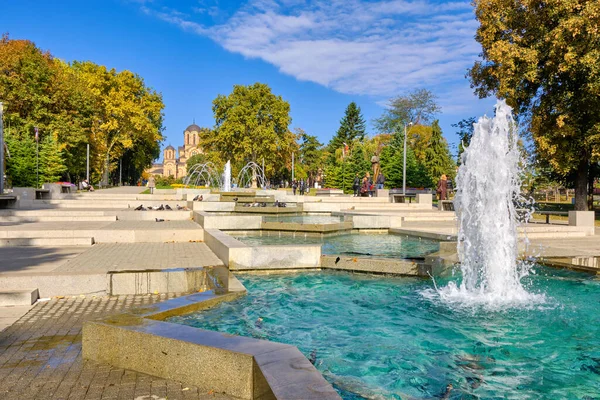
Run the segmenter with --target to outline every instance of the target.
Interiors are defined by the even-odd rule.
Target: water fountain
[[[458,188],[454,202],[459,223],[459,238],[458,251],[463,281],[458,285],[452,281],[438,292],[442,298],[451,302],[472,303],[492,305],[528,302],[535,298],[539,299],[544,296],[527,293],[520,280],[529,273],[530,263],[518,261],[517,228],[519,224],[517,210],[526,206],[527,200],[520,195],[522,158],[518,145],[518,131],[511,114],[513,110],[503,101],[499,101],[496,106],[496,116],[492,119],[483,116],[475,126],[474,133],[469,146],[465,149],[456,181]]]
[[[226,192],[230,192],[231,190],[231,165],[230,160],[228,160],[224,168],[223,178],[222,182],[221,191]]]
[[[212,162],[207,162],[205,163],[200,163],[196,164],[191,167],[183,181],[185,187],[190,185],[199,186],[199,184],[203,184],[204,186],[215,187],[222,187],[222,179],[221,175],[216,168]]]
[[[241,188],[249,187],[254,189],[259,187],[264,189],[266,186],[266,179],[264,170],[261,166],[256,163],[251,161],[246,164],[240,171],[237,178],[238,186]]]

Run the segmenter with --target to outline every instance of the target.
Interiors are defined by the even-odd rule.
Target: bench
[[[35,192],[35,198],[38,200],[50,199],[51,197],[50,190],[48,189],[36,189]]]
[[[0,195],[0,209],[10,208],[14,208],[16,206],[17,200],[17,196],[13,195]]]
[[[550,217],[551,215],[562,216],[567,216],[569,215],[568,211],[536,211],[535,214],[545,215],[546,219],[545,220],[546,224],[549,224],[550,222]]]
[[[393,203],[406,203],[406,199],[408,199],[408,202],[412,204],[412,200],[416,198],[416,194],[390,194],[392,204]]]
[[[439,203],[439,209],[442,211],[455,211],[454,205],[453,201],[449,200],[440,200]]]

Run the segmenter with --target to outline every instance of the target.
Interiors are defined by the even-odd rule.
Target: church
[[[185,129],[184,134],[184,145],[178,148],[177,155],[174,147],[170,145],[163,150],[163,163],[154,163],[151,168],[145,171],[150,175],[167,177],[171,176],[177,179],[182,178],[186,176],[186,163],[188,159],[194,155],[202,153],[202,151],[198,146],[199,144],[201,128],[194,123]]]

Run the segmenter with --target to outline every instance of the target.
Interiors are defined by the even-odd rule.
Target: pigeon
[[[193,200],[194,201],[198,201],[198,200],[200,197],[200,195],[198,195],[194,197]]]
[[[183,210],[183,206],[182,208],[181,206],[177,204],[176,207],[177,210]]]
[[[235,202],[236,202],[240,199],[236,197],[236,198],[231,199]]]
[[[199,201],[203,201],[203,197],[201,194],[198,200]]]
[[[143,205],[140,205],[133,210],[138,211],[139,211],[144,209]]]
[[[161,210],[161,211],[165,209],[165,208],[161,203],[160,208],[159,206],[157,210]]]
[[[274,207],[279,207],[279,202],[277,199],[273,204]]]
[[[335,261],[335,265],[336,264],[340,261],[340,257],[338,256]]]
[[[155,221],[158,222],[164,222],[164,219],[156,218],[155,217]]]
[[[167,204],[165,207],[166,210],[174,210]]]

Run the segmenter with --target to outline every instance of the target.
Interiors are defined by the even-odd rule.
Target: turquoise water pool
[[[597,399],[600,394],[600,281],[584,274],[551,270],[539,266],[535,274],[527,279],[530,290],[546,292],[548,303],[538,306],[501,312],[452,308],[422,294],[433,287],[431,281],[407,278],[379,278],[341,273],[313,273],[283,276],[240,276],[249,295],[200,313],[170,319],[171,322],[296,345],[307,357],[316,354],[316,366],[345,399],[421,399],[444,398],[449,384],[454,385],[446,398],[459,399]]]
[[[432,240],[415,237],[384,234],[349,234],[321,237],[298,235],[294,236],[282,234],[266,232],[262,235],[235,236],[237,239],[251,246],[297,244],[322,244],[322,254],[335,254],[395,258],[410,258],[421,257],[439,250],[439,242]]]

